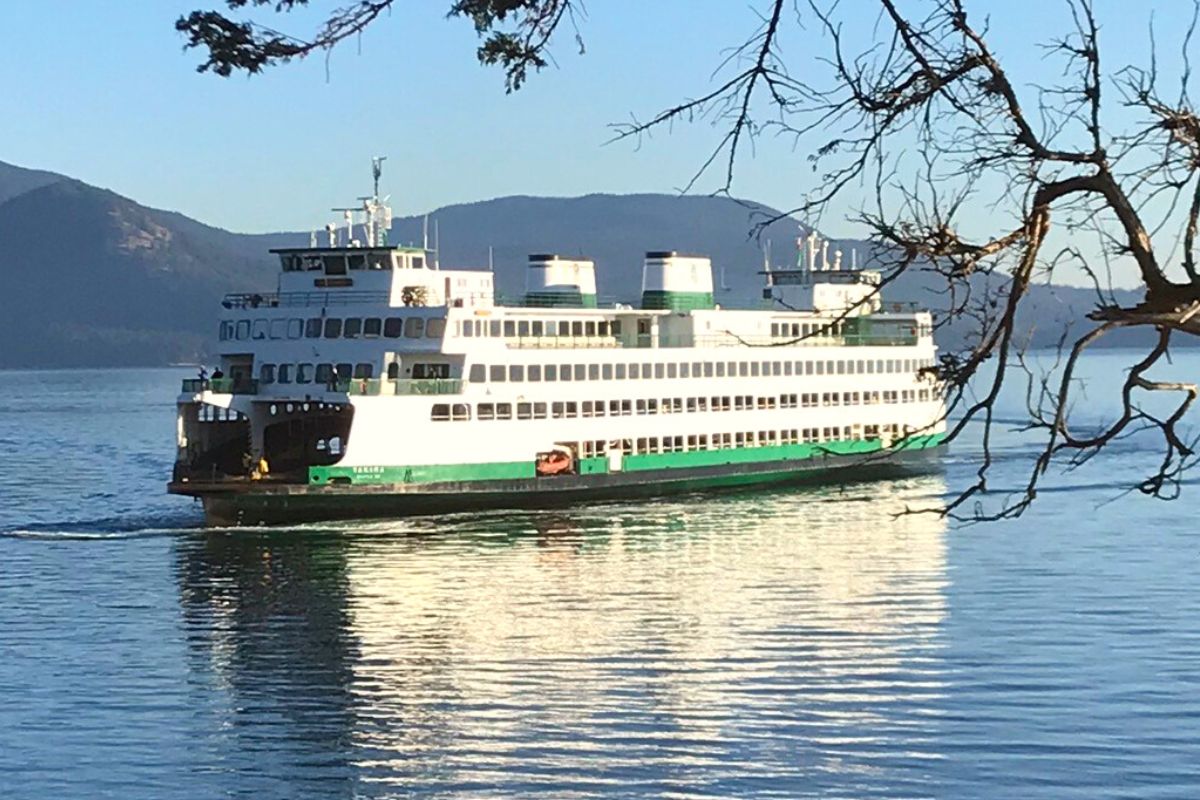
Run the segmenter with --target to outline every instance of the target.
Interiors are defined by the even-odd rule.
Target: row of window
[[[445,334],[446,322],[445,318],[407,317],[361,317],[335,318],[320,317],[307,319],[293,318],[269,320],[265,318],[221,321],[219,331],[220,341],[241,340],[325,339],[388,338],[441,338]],[[487,320],[463,320],[458,323],[457,332],[464,337],[564,336],[575,337],[599,336],[603,337],[619,335],[621,322],[604,320],[591,321]]]
[[[627,455],[681,452],[790,444],[875,439],[885,436],[895,439],[903,433],[908,434],[912,429],[895,424],[869,425],[854,425],[845,426],[687,435],[683,436],[641,437],[634,439],[600,440],[584,441],[575,449],[583,458],[602,457],[615,450]]]
[[[628,399],[620,400],[533,402],[480,402],[475,407],[475,418],[482,421],[605,417],[729,411],[788,409],[802,407],[831,407],[926,402],[937,397],[932,389],[914,389],[901,391],[798,393],[754,397],[750,395]],[[472,419],[472,406],[465,403],[439,403],[432,406],[431,421],[463,421]]]
[[[619,336],[622,329],[620,320],[533,320],[527,319],[505,320],[475,320],[461,320],[457,329],[460,336],[467,337],[486,337],[522,338],[531,337],[549,338],[566,337],[574,338],[589,337],[612,337]]]
[[[219,335],[220,341],[239,340],[322,338],[440,338],[445,334],[446,322],[445,318],[403,317],[365,317],[331,318],[308,318],[227,320],[220,324]],[[615,337],[621,334],[621,320],[491,320],[468,319],[457,322],[456,331],[462,337],[546,338],[557,337]],[[772,323],[772,337],[801,338],[818,334],[836,336],[842,334],[842,323],[835,323],[827,329],[823,323]]]
[[[844,331],[844,322],[815,322],[811,323],[771,323],[771,336],[778,338],[802,338],[816,335],[829,336],[840,336]]]
[[[331,275],[343,275],[349,270],[390,270],[392,266],[391,252],[370,252],[369,253],[345,255],[317,255],[313,254],[297,255],[283,255],[281,260],[283,272],[301,271],[321,271]],[[412,267],[418,269],[424,267],[424,256],[414,254],[411,258]]]
[[[284,384],[331,384],[335,379],[335,369],[337,380],[360,379],[370,379],[374,377],[374,365],[370,363],[351,364],[347,362],[336,364],[329,363],[271,364],[262,364],[259,368],[259,384],[266,385],[275,383]]]
[[[654,363],[507,365],[472,364],[468,376],[473,383],[540,382],[600,380],[748,377],[818,375],[893,374],[910,374],[933,365],[933,359],[831,359],[827,360],[773,361],[709,361]]]
[[[228,321],[220,322],[219,340],[312,339],[323,338],[327,339],[390,338],[441,338],[445,332],[445,319],[417,317],[359,318],[318,318],[305,319],[294,318],[269,320],[263,319]]]

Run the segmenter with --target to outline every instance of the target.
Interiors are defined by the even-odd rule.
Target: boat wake
[[[198,513],[181,513],[176,512],[136,516],[119,516],[79,520],[60,520],[19,524],[0,530],[0,537],[13,538],[59,540],[96,540],[123,539],[160,536],[173,536],[178,534],[205,530],[202,515]]]

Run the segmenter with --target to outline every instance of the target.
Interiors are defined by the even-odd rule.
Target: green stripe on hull
[[[666,453],[630,455],[623,459],[621,472],[634,472],[779,462],[782,473],[792,468],[809,469],[808,463],[825,455],[847,456],[868,454],[885,450],[879,440],[854,440]],[[346,482],[354,484],[410,484],[456,482],[480,482],[536,478],[535,464],[531,459],[526,461],[441,465],[377,466],[349,467],[330,466],[309,468],[309,483],[315,485]],[[911,438],[892,450],[918,450],[935,447],[944,440],[944,434],[930,434]],[[578,475],[608,474],[608,459],[601,457],[580,459]],[[719,477],[735,482],[739,475],[735,473]],[[762,475],[745,477],[760,480]]]

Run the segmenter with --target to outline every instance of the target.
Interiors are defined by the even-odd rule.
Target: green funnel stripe
[[[523,304],[527,307],[560,308],[597,308],[597,299],[595,294],[584,294],[576,288],[559,291],[542,291],[526,292]]]
[[[642,305],[643,309],[658,310],[687,311],[699,309],[710,309],[714,307],[714,300],[711,292],[688,292],[657,290],[644,290],[642,296]]]

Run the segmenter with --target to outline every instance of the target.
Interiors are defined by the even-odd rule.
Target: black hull
[[[266,525],[352,519],[399,517],[480,510],[558,508],[598,501],[668,497],[695,492],[784,485],[814,485],[872,480],[926,474],[940,469],[940,447],[853,456],[833,456],[788,464],[778,462],[581,475],[572,475],[516,480],[334,486],[274,483],[268,481],[172,482],[169,492],[202,498],[209,526]]]

